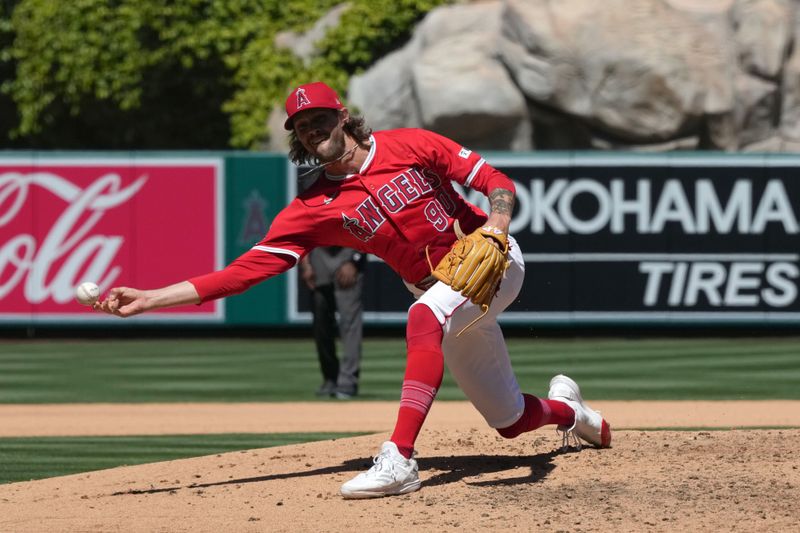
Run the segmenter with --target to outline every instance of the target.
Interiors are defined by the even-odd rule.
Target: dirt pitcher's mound
[[[0,531],[195,531],[454,531],[459,530],[682,531],[796,531],[800,523],[797,496],[800,492],[800,456],[797,452],[800,430],[672,431],[616,431],[613,449],[585,449],[578,453],[556,453],[558,440],[553,430],[541,430],[507,442],[488,429],[452,430],[424,430],[419,441],[422,491],[408,495],[374,500],[346,501],[337,494],[340,484],[371,465],[370,457],[387,434],[233,453],[0,486]]]

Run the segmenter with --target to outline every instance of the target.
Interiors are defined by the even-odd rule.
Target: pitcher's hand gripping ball
[[[76,289],[75,296],[77,301],[81,304],[91,306],[96,302],[100,294],[100,289],[94,282],[82,282]]]
[[[509,263],[507,259],[508,243],[505,233],[491,226],[480,227],[468,235],[464,235],[457,220],[453,226],[458,239],[432,272],[435,278],[447,284],[454,290],[459,292],[481,308],[482,315],[463,329],[459,335],[487,313],[492,300],[495,296]]]

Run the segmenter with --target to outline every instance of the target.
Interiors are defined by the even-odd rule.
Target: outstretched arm
[[[106,299],[97,302],[92,306],[95,310],[122,317],[134,316],[150,310],[200,303],[200,298],[194,285],[186,280],[179,283],[153,290],[142,290],[126,287],[118,287],[111,289]]]
[[[243,292],[253,285],[289,269],[296,263],[294,257],[262,251],[255,248],[246,252],[222,270],[191,278],[185,281],[154,290],[143,290],[127,287],[116,287],[110,290],[107,298],[94,304],[94,310],[122,317],[127,317],[162,308],[194,304],[234,295]]]

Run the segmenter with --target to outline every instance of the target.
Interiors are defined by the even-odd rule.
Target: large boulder
[[[693,149],[734,150],[774,149],[793,150],[800,146],[800,3],[796,0],[498,0],[461,2],[432,10],[419,24],[407,44],[376,62],[369,70],[351,78],[346,99],[375,128],[426,127],[476,149],[524,150],[535,149],[602,149],[660,151]],[[291,42],[301,58],[313,57],[312,37],[338,20],[344,5],[329,13],[305,36],[281,35],[282,42]]]
[[[418,40],[413,40],[409,45],[382,58],[363,74],[354,76],[350,79],[347,98],[350,106],[357,112],[365,116],[370,126],[376,129],[389,129],[403,127],[422,127],[422,123],[414,88],[412,67],[419,53],[420,44]]]
[[[794,46],[792,51],[784,66],[782,73],[781,98],[781,108],[779,124],[781,134],[791,141],[796,142],[800,141],[800,16],[795,15],[792,31]]]
[[[525,150],[531,148],[531,130],[524,96],[516,86],[496,54],[501,25],[502,1],[443,7],[433,11],[418,27],[412,40],[405,49],[390,55],[365,74],[352,78],[348,93],[351,104],[364,111],[370,124],[377,129],[402,126],[419,126],[431,129],[477,149],[508,149]]]
[[[723,44],[717,36],[709,35],[695,19],[659,0],[607,0],[601,3],[582,0],[507,0],[504,15],[502,57],[520,88],[531,99],[579,117],[612,135],[634,142],[659,142],[684,134],[684,130],[705,113],[721,114],[733,108],[733,92]]]
[[[773,83],[760,78],[742,73],[736,80],[737,100],[740,104],[736,109],[734,114],[739,138],[739,146],[750,145],[772,137],[775,133],[774,119],[778,106],[779,91],[777,86]]]
[[[747,72],[773,80],[778,78],[786,58],[791,43],[792,33],[792,7],[788,0],[737,0],[733,13],[733,24],[736,34],[736,47],[742,66]]]
[[[413,80],[423,125],[478,149],[508,149],[523,150],[531,148],[531,133],[525,98],[496,56],[497,44],[500,35],[502,2],[488,2],[465,6],[457,6],[440,9],[430,15],[420,28],[420,40],[426,44],[413,67]],[[458,10],[459,16],[453,17],[453,10]]]

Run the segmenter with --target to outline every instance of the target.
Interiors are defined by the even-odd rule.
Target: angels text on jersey
[[[368,196],[350,212],[341,212],[344,227],[355,237],[364,242],[372,238],[386,220],[384,210],[389,213],[397,213],[404,209],[414,201],[433,195],[424,206],[423,211],[428,222],[439,232],[445,232],[449,226],[449,219],[454,214],[456,206],[446,189],[441,187],[442,182],[438,175],[429,169],[419,169],[412,167],[399,174],[381,186],[373,196]]]

